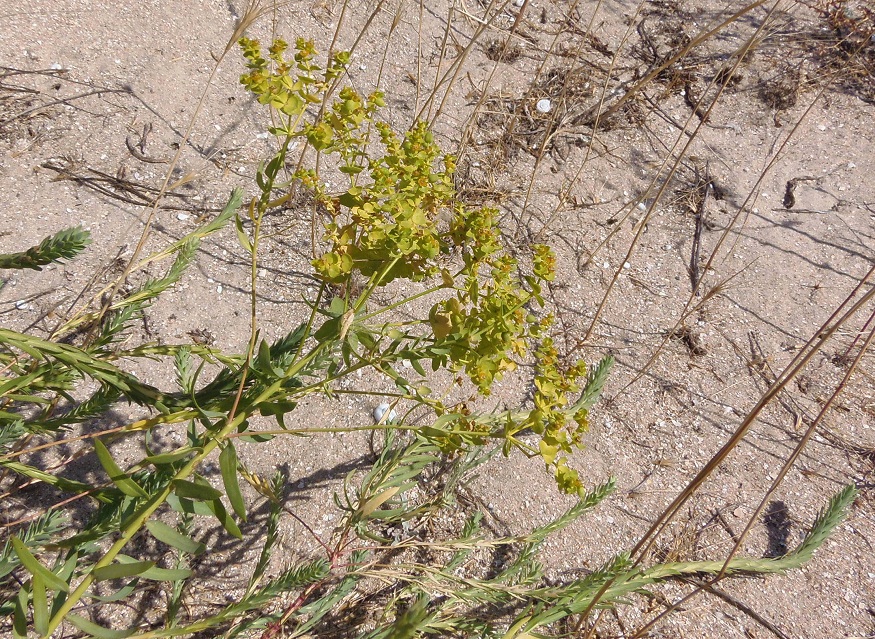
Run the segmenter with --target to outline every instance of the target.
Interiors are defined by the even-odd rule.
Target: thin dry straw
[[[814,98],[791,129],[761,173],[757,180],[716,243],[707,261],[700,271],[705,274],[712,270],[712,265],[718,254],[719,250],[734,229],[743,212],[745,213],[745,224],[747,217],[747,209],[759,189],[762,182],[783,155],[784,150],[807,117],[824,94],[829,81],[818,92]],[[659,345],[644,365],[636,374],[619,392],[621,394],[645,375],[650,368],[655,362],[667,342],[671,337],[695,309],[692,305],[705,280],[703,276],[692,291],[674,326],[665,335]],[[594,319],[586,335],[590,335],[596,323]],[[585,337],[575,348],[584,346],[587,338]]]
[[[635,558],[636,565],[641,562],[647,552],[677,512],[742,440],[760,413],[810,361],[821,349],[831,336],[867,303],[875,297],[875,287],[871,287],[857,302],[853,303],[847,311],[843,311],[866,285],[875,273],[875,263],[868,272],[841,304],[799,351],[760,399],[729,439],[697,474],[651,526],[631,551],[630,555]],[[581,615],[578,625],[578,629],[598,603],[614,581],[608,581]]]
[[[636,8],[636,12],[632,17],[611,61],[600,93],[596,116],[592,126],[592,134],[583,161],[575,174],[564,188],[560,190],[559,200],[553,211],[533,238],[537,243],[571,195],[573,187],[579,179],[590,158],[594,147],[605,99],[608,93],[607,88],[618,60],[620,52],[631,34],[639,13],[644,8],[644,3],[639,3]],[[521,215],[521,219],[525,212],[534,183],[534,174],[531,179]],[[587,36],[590,31],[601,5],[601,0],[595,6],[592,18],[587,26]]]
[[[648,550],[654,541],[649,538],[660,533],[669,519],[704,481],[742,439],[765,406],[804,368],[815,354],[819,352],[828,339],[869,301],[875,296],[875,287],[870,288],[866,293],[834,322],[833,321],[869,281],[875,273],[874,264],[864,277],[831,316],[800,350],[758,402],[732,436],[687,486],[633,549],[632,556],[642,554]]]
[[[764,495],[760,503],[751,516],[745,528],[735,542],[718,574],[678,601],[673,604],[639,629],[633,637],[638,637],[655,625],[661,619],[700,592],[715,584],[724,577],[727,569],[732,559],[738,552],[744,540],[758,520],[768,501],[778,487],[783,481],[813,436],[825,415],[839,395],[843,391],[875,336],[875,330],[871,330],[865,340],[860,351],[848,369],[846,373],[817,416],[811,423],[789,457],[782,466],[776,478]],[[869,325],[875,317],[874,310],[865,324]],[[797,426],[802,417],[797,416]]]
[[[443,108],[452,88],[455,84],[463,64],[481,35],[490,28],[501,12],[496,10],[492,16],[477,29],[464,49],[454,60],[442,77],[440,73],[440,64],[443,60],[450,27],[451,18],[448,18],[446,30],[442,47],[441,56],[436,74],[435,81],[432,91],[418,115],[420,120],[427,108],[429,124],[433,126],[437,118],[441,115]],[[432,116],[433,102],[438,88],[444,84],[448,86],[436,110]],[[497,0],[492,0],[485,10],[486,15],[495,5]],[[507,2],[501,6],[506,6]]]
[[[672,177],[676,172],[682,160],[686,157],[689,150],[707,119],[732,77],[732,73],[728,73],[720,86],[714,99],[697,125],[692,135],[686,139],[685,144],[676,158],[642,219],[637,225],[637,230],[624,258],[620,261],[609,285],[601,300],[582,342],[587,342],[591,337],[601,315],[606,307],[609,298],[623,270],[623,265],[629,261],[657,205],[668,186]],[[737,68],[746,53],[750,50],[758,35],[766,26],[780,3],[779,0],[772,7],[765,18],[756,30],[748,39],[742,48],[742,54],[737,56],[732,72]],[[659,180],[663,169],[684,136],[679,134],[671,153],[666,156],[663,164],[657,172],[647,190],[649,192]],[[716,83],[716,75],[689,116],[688,123],[694,116],[711,87]],[[701,283],[701,278],[689,300],[692,300]],[[732,223],[723,234],[722,240],[733,226]],[[610,107],[603,117],[608,117],[612,110]],[[763,179],[764,175],[760,175],[757,185]],[[707,265],[703,272],[708,273]],[[718,243],[715,253],[720,244]]]
[[[245,32],[265,11],[258,0],[250,0],[240,20],[221,54],[215,62],[180,143],[177,147],[160,188],[154,199],[139,240],[121,275],[117,279],[104,299],[99,312],[88,333],[87,341],[91,340],[99,327],[102,319],[109,309],[118,290],[132,272],[135,262],[144,248],[150,233],[153,221],[158,209],[159,203],[168,189],[170,182],[183,150],[186,146],[220,65],[227,54]]]

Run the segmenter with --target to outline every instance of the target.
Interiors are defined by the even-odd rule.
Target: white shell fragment
[[[549,113],[552,108],[552,104],[550,100],[546,98],[539,100],[536,104],[536,108],[539,112],[544,113]]]
[[[394,409],[390,409],[390,404],[386,403],[382,403],[373,409],[373,416],[376,423],[393,423],[397,417],[396,411]],[[387,417],[384,421],[387,410],[389,413]]]

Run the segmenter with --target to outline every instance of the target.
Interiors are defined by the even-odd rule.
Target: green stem
[[[171,493],[174,480],[184,479],[191,475],[199,464],[224,440],[229,438],[236,429],[249,417],[254,406],[269,399],[282,387],[284,380],[278,380],[260,394],[246,410],[240,412],[223,427],[216,435],[205,444],[202,451],[194,457],[174,475],[171,481],[148,501],[138,512],[134,514],[129,522],[120,532],[119,538],[93,567],[50,620],[43,638],[48,639],[64,618],[81,599],[94,581],[94,572],[98,569],[111,564],[117,556],[139,531],[151,515],[164,503]],[[296,365],[291,367],[289,377],[301,371],[324,347],[320,344]]]
[[[50,620],[44,638],[49,638],[66,616],[81,599],[95,580],[94,574],[97,569],[110,565],[124,548],[140,530],[148,519],[166,500],[172,492],[173,482],[190,476],[201,462],[207,456],[248,418],[255,405],[271,399],[282,387],[285,379],[277,380],[261,393],[257,399],[238,413],[239,404],[246,381],[246,376],[256,344],[256,310],[257,250],[261,223],[275,180],[272,176],[265,186],[256,218],[254,222],[250,276],[252,285],[251,306],[251,331],[247,356],[244,364],[242,377],[235,402],[226,420],[225,426],[203,446],[203,450],[178,471],[170,482],[156,494],[133,516],[122,530],[119,538],[93,567]],[[320,344],[307,356],[291,366],[285,377],[290,378],[303,369],[324,347]],[[292,135],[287,135],[280,152],[284,156],[287,152]],[[299,123],[302,116],[298,115],[295,126]]]
[[[394,303],[368,314],[364,315],[361,319],[361,321],[365,321],[386,312],[409,303],[419,298],[433,293],[446,288],[442,285],[438,286],[435,286]]]

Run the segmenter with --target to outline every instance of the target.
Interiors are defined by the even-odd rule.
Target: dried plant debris
[[[681,326],[672,333],[671,338],[680,342],[687,348],[691,355],[696,356],[701,356],[706,355],[708,351],[704,344],[699,332],[686,326]]]
[[[493,39],[486,44],[484,51],[487,58],[493,61],[509,64],[513,64],[523,55],[523,51],[518,43],[506,39]]]
[[[116,200],[126,203],[141,206],[152,206],[160,190],[144,184],[127,179],[123,166],[115,176],[87,166],[70,157],[60,157],[47,160],[41,166],[58,174],[55,180],[69,180]],[[219,211],[222,209],[199,206],[188,202],[192,194],[188,194],[175,191],[165,191],[162,195],[164,199],[158,208],[201,213]]]

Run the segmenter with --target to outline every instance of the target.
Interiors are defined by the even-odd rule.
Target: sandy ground
[[[466,196],[500,203],[507,235],[550,242],[559,254],[559,274],[549,293],[558,310],[560,344],[593,362],[611,352],[619,363],[594,418],[586,450],[573,459],[590,485],[617,476],[619,490],[602,508],[548,543],[548,562],[555,577],[589,569],[628,546],[726,440],[786,365],[875,264],[875,183],[872,179],[875,110],[871,55],[868,77],[835,57],[834,34],[813,10],[787,1],[769,17],[761,6],[617,110],[593,138],[584,116],[608,85],[607,107],[680,40],[713,25],[721,8],[705,3],[609,3],[593,21],[593,38],[583,39],[593,8],[540,0],[530,3],[503,61],[493,61],[520,10],[511,3],[468,55],[434,124],[446,147],[454,150],[467,130],[458,185]],[[22,249],[65,227],[81,223],[95,238],[88,252],[71,264],[9,276],[0,294],[0,323],[42,333],[82,302],[80,291],[115,277],[141,233],[147,210],[136,192],[159,187],[214,66],[243,10],[235,1],[7,2],[0,11],[0,252]],[[726,581],[726,596],[752,608],[787,637],[875,637],[875,501],[875,370],[868,354],[742,546],[748,555],[765,556],[793,546],[832,493],[851,482],[862,492],[849,517],[810,565],[785,577]],[[720,557],[740,534],[782,463],[838,384],[855,354],[871,304],[849,321],[755,423],[742,444],[682,512],[659,546],[663,555],[691,559]],[[178,174],[194,176],[158,214],[149,247],[160,248],[213,214],[236,185],[253,192],[252,176],[273,143],[263,133],[269,116],[236,82],[244,66],[234,51],[219,68],[178,164]],[[394,5],[375,18],[353,57],[349,82],[366,92],[379,78],[389,103],[382,116],[400,129],[412,123],[432,85],[450,15],[444,71],[468,42],[484,7],[477,3],[404,5],[393,33]],[[195,268],[149,312],[138,340],[172,342],[206,339],[239,353],[248,339],[248,263],[230,230],[207,242]],[[284,441],[242,452],[253,471],[267,474],[284,463],[299,486],[295,508],[318,532],[331,529],[330,497],[349,468],[367,451],[364,436],[342,435]],[[288,210],[270,226],[276,232],[263,254],[259,318],[269,338],[285,334],[304,314],[300,295],[315,284],[308,273],[309,213]],[[522,531],[567,508],[535,459],[494,459],[472,488],[497,530]],[[704,593],[656,626],[651,637],[769,637],[775,634],[727,600]],[[251,31],[258,38],[307,35],[324,51],[340,19],[341,3],[293,1],[265,16]],[[348,395],[338,404],[314,402],[300,409],[300,419],[326,426],[367,424],[377,399]],[[697,103],[714,77],[735,63],[731,54],[766,21],[755,50],[744,59],[719,100]],[[375,4],[351,2],[341,24],[338,48],[349,48]],[[604,636],[619,635],[654,613],[643,603],[606,620]],[[248,553],[228,554],[218,576],[243,586]],[[286,553],[307,553],[303,531],[290,521],[284,523]],[[493,403],[518,403],[523,386],[510,380],[496,389]],[[682,334],[667,338],[693,296]],[[139,374],[160,386],[165,370],[141,370]],[[361,385],[378,391],[390,383],[365,376]],[[118,419],[136,418],[136,407],[120,407]],[[655,199],[677,157],[682,155],[659,200]],[[560,123],[545,142],[546,125],[554,115]],[[664,590],[669,601],[685,590],[680,584]],[[551,114],[540,114],[535,104],[549,98]],[[697,273],[704,283],[696,296],[690,279]],[[479,115],[466,125],[486,86]],[[506,130],[512,112],[518,115],[513,135]],[[392,46],[381,70],[386,38]]]

